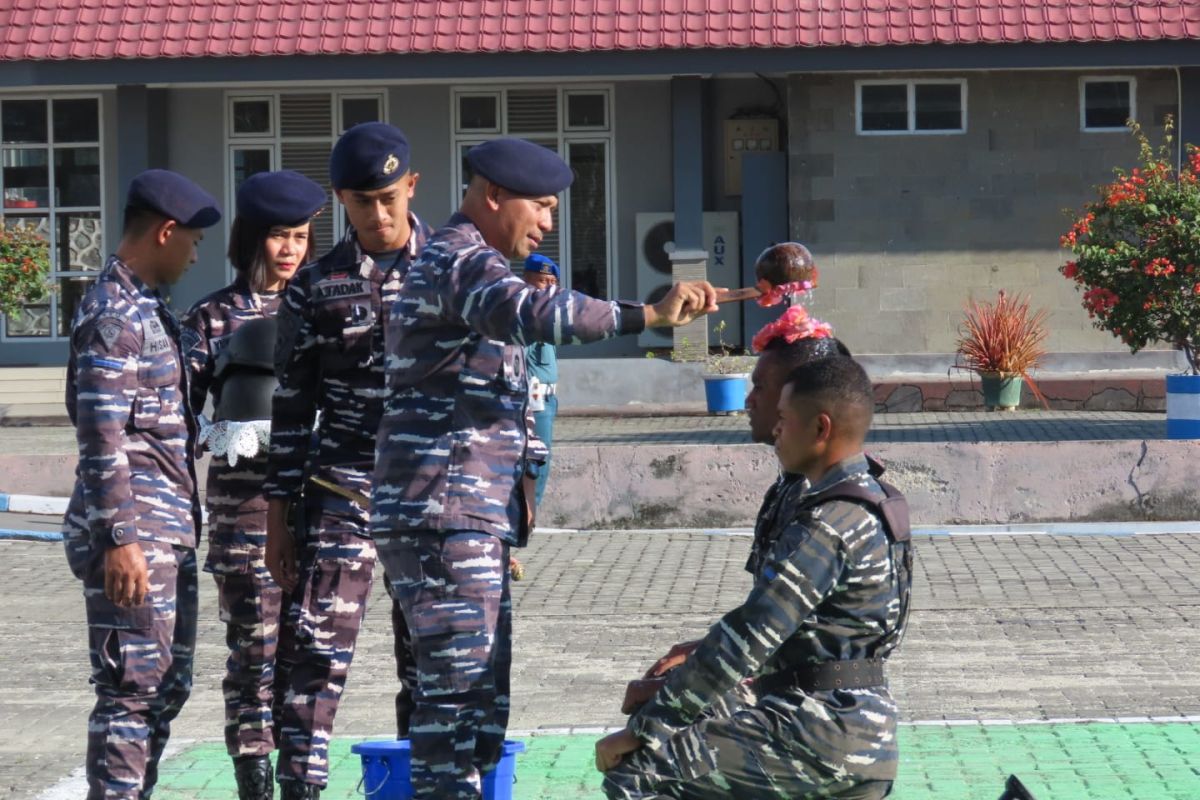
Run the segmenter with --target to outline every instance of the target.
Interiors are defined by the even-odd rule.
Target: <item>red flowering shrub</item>
[[[1172,124],[1168,118],[1164,143],[1155,150],[1135,122],[1129,124],[1139,143],[1139,166],[1128,173],[1118,169],[1114,181],[1099,188],[1099,198],[1084,207],[1084,212],[1060,241],[1075,257],[1059,268],[1061,273],[1079,286],[1083,305],[1096,328],[1110,332],[1136,352],[1155,342],[1165,342],[1182,349],[1194,374],[1199,374],[1197,347],[1200,342],[1200,224],[1200,149],[1188,144],[1180,171],[1174,167]]]
[[[26,228],[6,227],[0,223],[0,313],[11,316],[20,312],[25,304],[39,302],[47,297],[50,287],[47,278],[50,268],[49,250],[47,241]]]

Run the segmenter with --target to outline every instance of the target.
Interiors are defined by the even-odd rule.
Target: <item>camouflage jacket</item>
[[[194,548],[201,519],[193,459],[196,430],[188,395],[188,377],[180,352],[180,324],[157,293],[150,289],[113,255],[81,301],[73,320],[67,376],[66,407],[76,431],[79,453],[75,487],[64,522],[64,541],[72,564],[91,547],[105,547],[143,540]]]
[[[798,499],[808,488],[808,484],[803,475],[781,472],[777,480],[768,491],[760,508],[756,521],[751,549],[745,568],[750,573],[756,575],[760,572],[763,560],[784,530],[792,521],[786,509],[795,508]]]
[[[783,671],[800,664],[888,657],[902,638],[912,579],[902,567],[901,545],[892,544],[877,516],[858,502],[833,500],[805,510],[787,512],[792,519],[757,570],[755,585],[745,602],[715,624],[690,658],[670,675],[662,690],[630,719],[630,730],[654,749],[698,718],[707,706],[748,678]],[[757,705],[778,715],[780,742],[794,750],[797,759],[829,775],[853,775],[872,780],[894,780],[897,763],[895,732],[897,710],[886,687],[806,693],[796,687],[761,694]],[[796,505],[844,481],[852,481],[884,497],[862,454],[843,461],[817,482],[795,497]]]
[[[266,455],[262,453],[253,458],[239,460],[236,467],[231,467],[226,459],[214,456],[209,463],[206,486],[206,499],[209,510],[210,547],[208,564],[217,561],[222,568],[239,568],[258,556],[259,548],[264,547],[267,503],[262,491],[267,467]],[[247,321],[275,316],[282,298],[280,293],[254,293],[244,278],[239,277],[235,282],[198,301],[184,316],[183,325],[184,350],[189,369],[192,408],[199,412],[212,385],[216,361],[235,331]]]
[[[301,269],[290,281],[278,313],[278,334],[275,360],[278,383],[272,406],[272,431],[265,494],[269,497],[295,499],[300,493],[307,463],[324,477],[354,491],[369,494],[375,442],[381,412],[384,375],[383,324],[408,269],[427,241],[430,229],[410,213],[412,232],[404,254],[384,272],[361,247],[353,229],[326,255]],[[314,419],[320,410],[316,453],[310,453]]]
[[[565,344],[588,342],[642,330],[645,321],[639,305],[603,301],[556,288],[537,291],[510,270],[507,260],[486,244],[480,232],[468,218],[458,213],[436,234],[408,275],[387,325],[387,386],[384,413],[379,433],[371,517],[371,533],[377,536],[417,529],[481,531],[521,544],[524,524],[520,481],[528,461],[544,461],[546,448],[532,436],[524,346],[537,341]]]

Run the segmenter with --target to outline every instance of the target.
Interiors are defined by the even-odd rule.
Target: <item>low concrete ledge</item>
[[[1085,442],[897,443],[874,445],[870,451],[888,466],[888,478],[909,496],[915,524],[973,524],[1075,520],[1196,519],[1200,503],[1193,491],[1200,473],[1195,442],[1134,440]],[[572,446],[557,448],[540,524],[551,527],[610,528],[752,526],[764,492],[778,474],[773,451],[757,445],[651,445],[634,447]]]

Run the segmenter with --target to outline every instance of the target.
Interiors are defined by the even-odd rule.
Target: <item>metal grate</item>
[[[333,125],[333,111],[331,94],[281,94],[280,99],[280,111],[281,133],[283,137],[306,137],[315,136],[330,137]]]
[[[559,127],[558,112],[558,93],[556,89],[539,90],[510,90],[507,95],[507,106],[506,113],[507,131],[511,134],[557,132]]]
[[[281,169],[294,170],[304,175],[320,185],[326,191],[327,197],[331,197],[328,169],[330,148],[328,143],[292,143],[284,142],[281,146]],[[333,234],[334,216],[329,206],[313,220],[312,232],[315,239],[317,253],[324,253],[333,246]]]

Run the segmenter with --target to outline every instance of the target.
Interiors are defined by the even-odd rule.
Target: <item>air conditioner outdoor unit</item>
[[[674,214],[670,212],[644,212],[636,214],[637,258],[637,293],[640,300],[647,303],[656,302],[668,291],[672,283],[671,253],[675,250]],[[701,247],[708,252],[708,279],[713,285],[731,288],[741,286],[739,222],[738,212],[704,212],[702,223],[703,241]],[[724,319],[726,327],[723,337],[729,345],[741,345],[740,304],[731,303],[723,306],[720,313],[709,318],[713,326]],[[668,327],[645,330],[637,339],[642,347],[673,347],[672,331]]]

